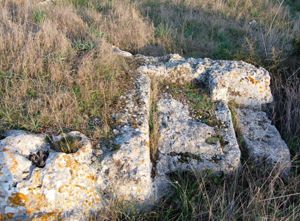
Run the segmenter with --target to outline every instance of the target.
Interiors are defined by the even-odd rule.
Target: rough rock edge
[[[114,140],[115,144],[118,145],[118,149],[105,157],[101,163],[101,168],[99,172],[99,176],[98,183],[105,194],[109,196],[108,198],[129,201],[142,205],[142,204],[146,203],[151,194],[152,190],[151,170],[152,165],[150,160],[149,131],[150,101],[151,82],[149,77],[145,75],[138,75],[134,88],[122,99],[126,101],[126,105],[122,113],[116,115],[115,117],[118,124],[119,124],[115,130],[116,136]],[[125,162],[121,165],[119,165],[120,162]]]
[[[281,135],[268,117],[266,113],[261,111],[247,108],[240,108],[235,110],[236,111],[237,125],[238,130],[241,134],[244,144],[244,148],[252,162],[257,165],[264,165],[277,172],[284,176],[287,176],[290,170],[291,166],[290,152],[288,147],[281,137]]]
[[[8,180],[6,185],[1,184],[2,191],[6,192],[6,196],[0,205],[0,214],[4,215],[8,213],[14,214],[12,219],[18,219],[37,218],[45,215],[49,218],[51,217],[55,218],[56,216],[62,218],[65,220],[85,220],[85,218],[90,212],[92,208],[85,210],[81,207],[77,207],[72,210],[61,210],[62,206],[58,205],[54,206],[57,210],[53,211],[52,207],[44,207],[37,213],[31,214],[27,214],[27,210],[35,205],[27,205],[27,200],[35,199],[27,196],[34,193],[30,191],[34,191],[37,180],[36,177],[42,177],[50,175],[47,171],[50,170],[55,173],[55,168],[51,167],[51,163],[61,164],[65,153],[60,153],[50,150],[49,144],[46,141],[44,134],[32,134],[22,131],[13,130],[5,135],[9,135],[3,140],[1,140],[1,146],[7,147],[7,145],[11,145],[11,147],[18,148],[18,146],[13,147],[14,142],[19,143],[18,139],[22,139],[26,136],[29,144],[31,144],[32,140],[37,140],[31,149],[30,153],[38,151],[47,147],[50,152],[45,168],[35,168],[25,155],[22,159],[23,163],[19,169],[22,174],[25,170],[27,175],[26,179],[20,179],[16,181],[10,181]],[[82,138],[81,142],[83,147],[73,154],[68,154],[70,159],[87,166],[89,165],[92,152],[92,146],[87,137],[79,132],[73,132],[68,133],[69,136],[79,136]],[[8,202],[10,197],[14,194],[21,194],[27,198],[24,203],[24,206],[16,206]],[[8,149],[4,151],[2,147],[1,151],[11,152],[11,156],[17,157],[20,155],[17,153],[23,150],[21,149],[17,151]],[[39,191],[46,194],[47,190],[46,184],[44,183]],[[95,204],[94,211],[98,210],[101,204]],[[58,136],[54,139],[59,139],[62,137]],[[39,140],[40,145],[36,144]],[[5,178],[10,179],[8,175]],[[27,171],[29,167],[31,171]],[[91,175],[96,175],[96,172]],[[29,190],[31,186],[33,189]],[[89,170],[91,174],[93,172]],[[14,177],[17,174],[13,174]],[[6,167],[5,163],[3,166]]]
[[[232,101],[237,104],[242,108],[249,108],[255,110],[261,110],[264,105],[273,102],[270,85],[270,74],[263,68],[257,68],[252,65],[242,61],[232,61],[204,59],[197,59],[191,58],[185,59],[177,55],[170,55],[157,58],[138,55],[136,59],[141,59],[145,62],[139,69],[140,72],[166,79],[172,82],[183,83],[187,81],[197,80],[205,83],[209,88],[213,100],[218,101],[222,100],[226,103]],[[289,165],[291,164],[290,160],[279,158],[275,161],[279,163],[283,160],[281,163]],[[284,173],[289,170],[289,166],[287,166]],[[275,127],[278,134],[279,133]]]
[[[153,201],[156,202],[170,191],[171,182],[165,172],[160,172],[159,169],[162,165],[163,167],[166,162],[174,162],[178,166],[177,170],[185,170],[184,167],[188,170],[193,172],[198,173],[205,170],[210,169],[215,172],[220,172],[228,174],[232,173],[240,168],[240,162],[241,152],[237,140],[232,120],[231,113],[228,106],[223,102],[218,102],[215,112],[217,118],[222,124],[218,129],[219,135],[223,137],[224,142],[222,148],[222,153],[217,161],[213,162],[209,161],[214,158],[211,158],[208,156],[199,163],[196,158],[195,160],[191,159],[188,164],[182,163],[177,162],[177,156],[170,156],[166,153],[159,152],[156,175],[153,182]],[[161,126],[163,116],[160,116]],[[181,113],[188,111],[182,110]],[[162,103],[163,98],[159,101]],[[181,152],[178,152],[177,155],[181,154]],[[188,118],[189,121],[193,119]],[[199,122],[200,127],[202,123]]]
[[[136,59],[143,61],[141,66],[137,69],[142,73],[168,80],[174,83],[183,83],[195,80],[201,81],[207,84],[211,93],[212,99],[216,101],[221,100],[225,102],[233,101],[241,105],[260,108],[262,104],[273,102],[273,99],[270,88],[270,75],[265,69],[256,67],[252,65],[242,61],[213,60],[206,58],[197,58],[199,59],[191,58],[185,59],[176,54],[172,54],[165,56],[156,58],[137,55]]]

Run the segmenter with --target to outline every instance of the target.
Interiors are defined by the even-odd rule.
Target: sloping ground
[[[134,85],[119,101],[119,108],[113,116],[113,135],[105,142],[101,142],[97,148],[93,147],[87,137],[77,132],[47,138],[46,134],[36,135],[18,131],[11,131],[4,134],[5,138],[0,141],[1,175],[0,214],[6,219],[44,218],[71,220],[85,220],[87,216],[92,216],[112,201],[128,202],[139,207],[147,207],[153,205],[163,196],[169,194],[172,173],[180,171],[191,171],[198,174],[203,171],[230,174],[239,169],[241,160],[241,151],[246,152],[254,165],[265,166],[271,170],[275,170],[284,177],[288,175],[290,168],[290,154],[288,148],[275,128],[262,110],[263,106],[273,100],[270,90],[270,78],[267,71],[243,62],[229,61],[215,61],[207,59],[185,59],[176,54],[160,57],[133,56],[114,48],[115,53],[122,56],[130,57],[139,64]],[[199,87],[208,88],[210,96],[211,108],[200,112],[201,102],[187,99],[191,95],[182,90],[180,96],[170,92],[175,81],[178,89],[186,84],[194,85],[194,81],[200,82]],[[239,145],[236,135],[243,137],[243,149]],[[154,131],[157,135],[157,143],[149,139]],[[205,95],[199,92],[199,94],[191,94],[195,99]],[[165,91],[155,87],[161,84],[165,86]],[[155,123],[157,131],[149,130]],[[157,97],[153,99],[154,89]],[[151,86],[156,81],[161,82]],[[231,107],[233,112],[228,107],[229,102]]]

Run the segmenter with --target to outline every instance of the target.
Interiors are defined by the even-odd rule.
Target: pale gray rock
[[[144,61],[144,65],[138,68],[139,72],[146,74],[150,76],[158,77],[161,79],[166,79],[171,82],[176,83],[185,83],[197,79],[202,81],[205,77],[205,72],[210,63],[210,59],[196,59],[192,58],[186,59],[177,54],[172,54],[157,58],[149,57],[142,57]],[[137,59],[141,59],[140,55]]]
[[[257,68],[250,64],[240,61],[216,61],[209,67],[207,79],[208,81],[208,86],[210,90],[211,94],[213,100],[221,100],[225,102],[233,101],[235,103],[240,105],[247,106],[260,107],[262,104],[271,103],[273,100],[270,87],[270,75],[265,69],[261,68]]]
[[[123,57],[127,58],[132,57],[133,57],[133,56],[130,52],[124,51],[115,46],[112,46],[112,52],[117,55]]]
[[[10,137],[14,136],[18,136],[24,134],[29,134],[29,132],[21,130],[9,130],[4,132],[3,131],[2,136],[6,137],[10,136]]]
[[[149,119],[151,82],[149,77],[144,75],[139,75],[135,83],[135,87],[123,98],[126,104],[123,111],[115,116],[118,125],[115,131],[118,131],[113,144],[115,147],[111,153],[107,153],[103,160],[101,162],[101,166],[98,178],[98,184],[108,198],[112,198],[122,200],[134,202],[138,204],[145,202],[150,196],[152,191],[151,168],[149,140]]]
[[[270,87],[270,75],[265,69],[256,67],[242,61],[227,61],[221,60],[214,61],[210,59],[197,59],[191,58],[185,59],[177,55],[169,55],[169,57],[165,56],[160,59],[158,58],[144,58],[144,64],[138,70],[142,73],[168,80],[175,83],[183,83],[195,80],[202,81],[206,83],[210,91],[213,101],[221,100],[225,102],[233,101],[234,102],[241,105],[259,107],[263,104],[270,103],[273,99]]]
[[[14,219],[19,219],[24,220],[33,218],[46,217],[49,219],[58,219],[66,217],[71,217],[70,214],[76,214],[77,220],[84,220],[93,211],[97,211],[102,205],[102,200],[96,185],[96,170],[91,166],[92,146],[87,137],[78,132],[72,132],[67,135],[81,138],[81,147],[76,153],[68,154],[51,150],[45,139],[45,135],[39,135],[17,132],[0,141],[0,214],[8,215]],[[29,154],[36,151],[45,150],[45,147],[50,152],[45,165],[43,168],[36,167],[29,159]],[[54,138],[60,140],[60,136]]]
[[[12,130],[5,133],[6,138],[5,139],[0,141],[0,150],[1,152],[4,148],[10,151],[10,152],[18,154],[26,158],[27,157],[32,153],[36,153],[39,149],[40,150],[48,151],[50,147],[45,141],[45,136],[43,135],[33,135],[23,131],[13,130]]]
[[[290,154],[289,150],[286,144],[282,139],[278,131],[274,125],[272,125],[271,121],[267,116],[265,112],[260,111],[246,108],[236,109],[237,119],[237,126],[241,135],[243,139],[244,145],[250,158],[254,162],[258,164],[265,164],[270,167],[276,167],[284,173],[287,173],[291,167]]]
[[[206,170],[210,170],[216,172],[230,173],[236,170],[240,165],[240,152],[233,127],[230,112],[226,104],[221,102],[217,105],[216,116],[220,121],[220,125],[212,127],[192,118],[190,114],[188,106],[172,98],[170,95],[164,94],[158,103],[159,128],[158,157],[156,167],[156,176],[154,180],[154,198],[158,198],[165,193],[169,182],[167,174],[178,171],[185,171],[200,172]],[[213,137],[214,142],[207,142]]]
[[[222,148],[224,159],[223,157],[222,165],[223,171],[228,172],[232,172],[239,168],[240,164],[241,153],[237,139],[232,119],[232,115],[230,110],[227,104],[223,102],[218,102],[216,108],[215,115],[216,113],[216,118],[221,122],[221,126],[217,129],[219,129],[219,134],[222,138]]]

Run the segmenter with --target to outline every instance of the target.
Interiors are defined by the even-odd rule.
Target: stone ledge
[[[167,174],[178,171],[189,171],[197,173],[202,171],[209,170],[214,172],[231,173],[238,169],[240,165],[240,157],[241,155],[235,134],[231,117],[230,111],[227,105],[219,101],[215,111],[217,119],[220,121],[220,125],[212,127],[192,118],[186,105],[174,99],[169,94],[164,94],[158,103],[159,125],[159,131],[160,137],[158,143],[158,156],[156,170],[156,176],[154,179],[154,192],[156,200],[167,193],[170,181]],[[218,139],[213,142],[208,142],[208,139],[214,137]]]
[[[248,106],[260,107],[262,104],[271,103],[273,100],[270,87],[270,75],[265,69],[256,67],[242,61],[232,61],[204,59],[197,59],[191,58],[185,59],[177,55],[170,55],[159,58],[143,57],[145,63],[138,70],[143,73],[163,79],[166,79],[174,83],[183,83],[195,80],[202,81],[206,83],[211,93],[212,99],[216,101],[221,100],[227,103],[227,102],[232,101],[239,105]]]
[[[258,165],[264,164],[268,167],[272,169],[274,166],[281,174],[286,174],[289,172],[291,165],[290,154],[289,149],[285,142],[282,139],[280,134],[276,128],[271,122],[267,116],[265,112],[260,111],[247,108],[242,108],[240,109],[236,109],[237,126],[239,131],[240,132],[248,155],[253,162]]]

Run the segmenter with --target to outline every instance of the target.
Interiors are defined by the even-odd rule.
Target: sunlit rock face
[[[17,131],[0,142],[0,164],[1,174],[0,179],[1,183],[0,196],[1,200],[0,205],[0,212],[7,218],[24,219],[47,216],[64,218],[64,217],[80,219],[86,216],[91,212],[98,210],[101,205],[101,196],[96,187],[96,171],[91,166],[92,145],[89,140],[85,136],[78,132],[72,132],[68,135],[81,138],[81,147],[76,153],[68,154],[52,150],[44,135],[27,134]],[[30,155],[38,153],[40,150],[47,154],[47,158],[43,168],[36,166],[30,159]]]
[[[179,169],[182,170],[196,170],[211,169],[217,171],[227,171],[234,170],[239,165],[240,157],[240,152],[233,129],[230,115],[226,118],[230,121],[225,121],[225,119],[220,119],[219,125],[214,126],[210,126],[198,120],[196,120],[191,117],[187,106],[172,98],[165,97],[158,102],[160,128],[158,148],[160,156],[159,167],[158,173],[166,173],[173,172]],[[236,159],[232,159],[229,155],[230,161],[225,163],[227,159],[227,154],[234,154]],[[220,104],[225,111],[229,109],[224,104]],[[233,144],[231,148],[227,148],[229,144]],[[219,114],[220,108],[215,111]],[[225,114],[231,114],[228,110]],[[232,167],[227,166],[232,163]],[[231,133],[230,136],[225,133]]]
[[[228,106],[221,101],[216,105],[215,116],[218,121],[218,125],[210,126],[198,120],[192,118],[187,105],[184,104],[174,99],[168,94],[164,94],[158,103],[159,125],[158,158],[156,163],[154,183],[154,189],[155,197],[160,198],[165,193],[166,195],[170,181],[168,178],[168,174],[179,171],[190,171],[195,173],[207,170],[214,172],[231,173],[235,171],[240,165],[240,160],[241,154],[235,134],[230,112]]]
[[[177,55],[171,55],[160,58],[155,58],[143,57],[146,63],[138,69],[140,72],[166,79],[173,82],[183,83],[189,81],[196,80],[205,82],[210,90],[212,99],[217,101],[220,100],[227,102],[232,101],[239,105],[259,107],[263,104],[272,102],[273,98],[271,93],[270,84],[270,75],[265,69],[256,67],[242,61],[229,61],[219,60],[215,61],[210,59],[197,59],[191,58],[185,59]]]
[[[138,203],[145,202],[151,197],[152,187],[151,170],[152,166],[150,158],[149,131],[150,98],[151,88],[151,82],[149,77],[145,75],[141,75],[137,77],[134,87],[129,91],[127,95],[121,98],[125,104],[121,113],[117,113],[114,117],[117,124],[116,128],[114,130],[115,136],[112,141],[110,151],[106,151],[100,165],[98,180],[99,187],[105,192],[105,196],[112,199],[125,200]]]

